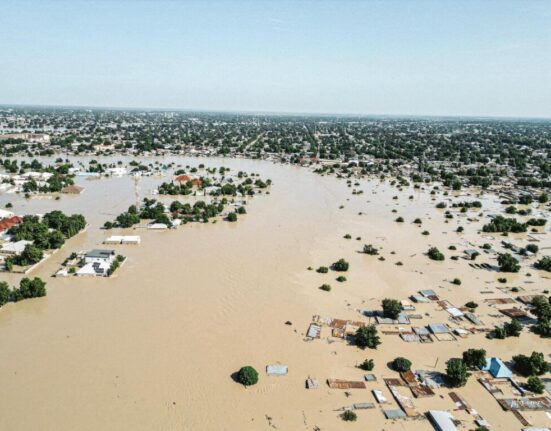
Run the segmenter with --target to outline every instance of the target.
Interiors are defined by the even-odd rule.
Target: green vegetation
[[[484,225],[482,229],[484,233],[485,232],[491,233],[495,232],[508,233],[508,232],[517,233],[526,232],[527,229],[525,224],[519,223],[516,219],[512,218],[506,218],[502,216],[498,215],[489,223]]]
[[[532,392],[536,393],[537,394],[541,394],[543,393],[545,389],[545,385],[544,384],[540,378],[536,376],[530,376],[527,381],[526,388]]]
[[[330,269],[324,266],[321,266],[315,271],[322,274],[324,274],[328,273],[329,270]]]
[[[345,282],[347,280],[346,277],[341,275],[342,276],[338,276],[336,279],[337,282]]]
[[[26,299],[46,296],[46,283],[41,279],[37,277],[32,279],[28,278],[24,278],[21,280],[18,288],[10,289],[8,284],[5,282],[0,282],[0,307],[9,302],[17,302]]]
[[[476,309],[478,306],[478,304],[477,303],[473,301],[470,301],[465,304],[466,307],[472,310]]]
[[[366,371],[372,371],[374,368],[374,363],[373,359],[365,359],[358,367],[363,370]]]
[[[398,300],[387,298],[382,300],[383,315],[385,318],[389,318],[394,320],[398,319],[399,316],[402,310],[402,306]]]
[[[463,353],[463,361],[467,367],[473,369],[482,367],[486,365],[486,350],[482,349],[471,348],[464,352]]]
[[[451,387],[460,387],[465,385],[467,381],[468,375],[467,371],[467,367],[463,360],[458,358],[451,358],[447,363],[446,371],[446,375],[448,383]]]
[[[504,339],[512,336],[516,337],[520,336],[522,330],[522,326],[517,319],[512,319],[511,321],[503,324],[503,326],[496,326],[491,334],[495,338],[500,339]]]
[[[359,348],[363,349],[367,348],[376,349],[381,342],[375,325],[368,325],[360,327],[356,332],[355,337],[355,343]]]
[[[243,366],[239,371],[237,376],[238,382],[246,386],[250,386],[255,385],[258,381],[258,372],[251,366]]]
[[[326,283],[322,284],[319,288],[319,289],[327,292],[331,291],[331,286],[328,284],[324,284]]]
[[[443,253],[439,251],[439,249],[435,247],[431,247],[428,251],[428,257],[432,260],[438,261],[442,261],[446,258],[445,257]]]
[[[19,241],[21,240],[32,241],[32,244],[28,244],[19,256],[11,256],[5,259],[5,265],[7,270],[11,272],[13,265],[26,266],[39,262],[42,258],[45,250],[57,249],[62,247],[66,239],[70,238],[86,227],[86,219],[81,215],[74,215],[68,216],[60,211],[53,211],[45,214],[41,220],[36,216],[27,215],[23,217],[23,221],[9,229],[8,233],[13,235],[13,241]]]
[[[365,254],[372,255],[378,255],[379,253],[378,249],[377,249],[373,246],[370,244],[366,244],[368,245],[364,245],[363,249],[363,253]]]
[[[121,255],[117,255],[111,264],[111,265],[107,272],[107,275],[110,276],[114,273],[126,258],[125,257]]]
[[[405,372],[410,370],[412,365],[411,361],[403,357],[398,357],[393,360],[392,364],[392,368],[396,371],[401,372]]]
[[[498,255],[498,262],[501,272],[510,272],[515,273],[520,270],[520,265],[517,259],[514,258],[511,254],[507,253],[503,253]]]
[[[455,278],[452,280],[452,284],[457,285],[458,285],[458,286],[462,284],[461,280],[459,278]]]
[[[537,269],[542,270],[549,272],[551,272],[551,256],[546,256],[541,258],[541,259],[534,263],[534,267]]]
[[[523,355],[519,355],[513,356],[514,366],[515,370],[519,373],[524,376],[528,376],[541,375],[546,373],[549,369],[549,364],[545,360],[544,354],[539,352],[534,352],[529,356]]]
[[[357,420],[357,415],[354,411],[350,410],[345,410],[341,415],[341,417],[343,421],[351,421],[353,422]]]
[[[332,264],[331,268],[335,271],[341,272],[345,272],[348,271],[349,267],[349,263],[343,258],[340,259]]]

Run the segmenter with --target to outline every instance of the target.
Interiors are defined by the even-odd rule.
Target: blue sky
[[[465,115],[551,117],[551,1],[521,0],[348,1],[176,0],[70,0],[0,0],[0,104],[27,104],[167,108],[199,110],[430,115]]]

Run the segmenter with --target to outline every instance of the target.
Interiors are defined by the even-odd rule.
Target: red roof
[[[182,183],[186,183],[192,179],[189,176],[185,175],[180,175],[175,178],[175,181]]]
[[[201,186],[202,182],[202,180],[200,179],[193,179],[192,181],[192,185],[195,186],[199,186],[197,187]]]
[[[21,223],[23,220],[23,218],[19,216],[12,216],[12,217],[1,220],[0,221],[0,232],[3,232],[9,229],[15,225]]]

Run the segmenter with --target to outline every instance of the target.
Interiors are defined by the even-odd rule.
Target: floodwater
[[[477,232],[484,220],[468,223],[458,216],[447,224],[428,193],[410,188],[401,192],[385,183],[360,181],[364,194],[354,196],[344,180],[316,175],[307,169],[252,160],[230,159],[166,158],[182,165],[228,166],[233,171],[260,172],[262,179],[273,179],[272,193],[248,199],[247,214],[234,223],[187,224],[171,231],[124,230],[103,231],[99,228],[140,198],[152,197],[151,190],[171,177],[144,177],[136,187],[131,177],[76,181],[87,189],[79,196],[26,200],[20,195],[0,195],[0,206],[12,201],[16,214],[41,213],[55,209],[84,214],[91,225],[30,274],[47,280],[48,297],[6,305],[0,309],[0,430],[299,430],[379,427],[374,429],[433,429],[427,421],[385,422],[380,408],[359,412],[356,424],[344,424],[335,410],[355,402],[375,402],[369,390],[352,390],[350,397],[323,384],[327,378],[362,379],[363,372],[354,367],[368,357],[376,359],[375,373],[380,377],[394,375],[385,364],[399,354],[412,359],[415,369],[444,369],[446,360],[468,348],[484,345],[491,354],[506,358],[538,348],[539,338],[528,333],[516,340],[488,341],[481,334],[462,340],[421,345],[406,344],[395,336],[382,336],[383,344],[375,351],[362,351],[341,341],[302,340],[313,314],[362,320],[358,308],[375,308],[384,296],[402,299],[422,288],[431,288],[459,307],[472,298],[479,302],[486,323],[498,312],[483,304],[479,291],[494,290],[496,296],[504,296],[497,290],[499,273],[472,269],[466,261],[430,262],[423,253],[433,244],[445,251],[451,243],[461,250],[486,241],[498,246],[499,239],[482,240]],[[140,246],[108,246],[129,258],[112,279],[50,278],[70,252],[100,247],[105,237],[119,232],[142,235]],[[513,416],[502,412],[493,398],[472,377],[462,394],[498,429],[510,429]],[[335,272],[324,275],[306,269],[330,264],[343,256],[352,264],[345,283],[335,282]],[[260,383],[247,389],[235,383],[230,376],[243,365],[253,365],[260,373]],[[508,276],[529,293],[550,287],[550,281],[533,271],[532,283],[526,284],[522,275]],[[420,323],[447,321],[447,313],[432,304],[422,304],[417,311],[425,316]],[[421,412],[434,408],[453,409],[453,402],[447,397],[415,400]],[[284,377],[267,377],[264,371],[266,364],[288,364],[290,373]],[[385,261],[358,253],[366,242],[382,247]],[[485,213],[500,208],[495,197],[483,198]],[[303,383],[310,376],[320,380],[320,389],[307,391]],[[317,287],[326,281],[334,287],[331,292],[322,292]],[[383,389],[389,401],[391,397],[381,380],[371,388]],[[454,276],[463,279],[461,288],[449,283]],[[16,284],[20,277],[2,275],[2,279]],[[424,219],[422,228],[411,223],[415,216]],[[465,227],[464,235],[453,232],[459,223]],[[407,222],[399,225],[393,221],[400,214]],[[179,197],[183,202],[203,198]],[[429,237],[419,233],[427,228]],[[353,239],[342,239],[347,232]],[[535,422],[546,419],[537,415]]]

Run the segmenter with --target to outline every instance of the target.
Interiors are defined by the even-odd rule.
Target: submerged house
[[[115,250],[97,249],[93,249],[85,254],[84,258],[85,264],[92,263],[96,263],[111,264],[115,256]]]
[[[457,429],[454,419],[453,415],[447,411],[429,410],[428,417],[430,421],[436,430],[441,431],[456,431]]]
[[[485,367],[480,368],[484,371],[488,371],[495,378],[512,378],[512,372],[499,358],[493,357],[491,358],[487,358]]]

